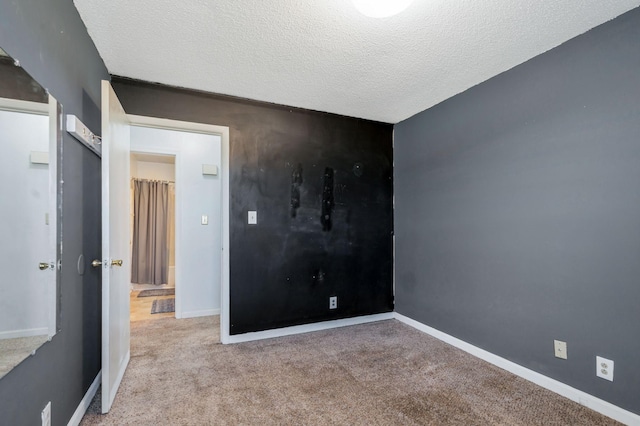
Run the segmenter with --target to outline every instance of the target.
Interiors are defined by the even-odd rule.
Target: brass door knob
[[[95,268],[101,266],[102,262],[100,260],[96,259],[91,262],[91,266]]]
[[[112,260],[111,263],[112,266],[122,266],[123,262],[123,260]]]
[[[50,263],[42,262],[38,266],[40,270],[46,270],[51,268],[51,267]]]

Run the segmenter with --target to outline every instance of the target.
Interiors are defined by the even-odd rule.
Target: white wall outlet
[[[596,376],[613,382],[614,376],[614,361],[598,356],[596,356]]]
[[[248,211],[248,224],[253,225],[257,224],[257,211]]]
[[[42,426],[51,426],[51,402],[49,401],[41,413]]]
[[[555,357],[563,359],[567,359],[567,346],[566,342],[561,341],[557,340],[554,340],[554,349]]]
[[[333,296],[329,298],[329,309],[337,309],[337,296]]]
[[[202,215],[201,220],[201,224],[204,225],[208,225],[208,216],[206,215]]]

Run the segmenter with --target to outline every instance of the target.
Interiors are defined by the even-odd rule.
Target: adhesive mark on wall
[[[321,223],[324,231],[330,231],[332,227],[332,212],[334,205],[334,170],[330,167],[325,168],[324,176],[323,193],[321,213]]]
[[[355,176],[360,177],[363,175],[364,171],[364,167],[362,163],[356,162],[353,167],[353,172]]]
[[[319,284],[323,284],[325,279],[325,273],[322,269],[318,269],[313,272],[312,277],[312,284],[316,285]]]
[[[303,170],[300,162],[292,172],[291,183],[291,198],[290,202],[291,206],[291,217],[294,218],[297,216],[297,210],[300,206],[300,187],[303,182],[302,174]]]

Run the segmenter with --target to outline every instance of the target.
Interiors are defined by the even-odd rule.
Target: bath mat
[[[137,297],[141,297],[162,296],[166,296],[175,295],[175,288],[170,288],[166,289],[154,289],[144,290],[140,291]]]
[[[151,314],[163,313],[174,312],[175,310],[175,298],[168,299],[160,299],[154,300],[152,306],[151,310]]]

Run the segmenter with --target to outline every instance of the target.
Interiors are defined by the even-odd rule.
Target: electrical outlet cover
[[[614,361],[598,356],[596,358],[596,376],[606,380],[613,381],[614,375]]]
[[[334,296],[329,298],[329,309],[337,309],[337,296]]]

